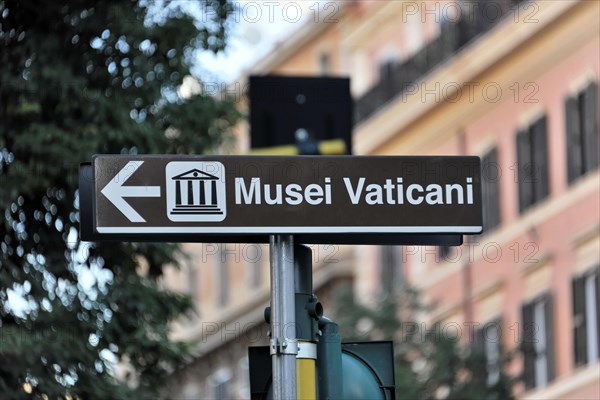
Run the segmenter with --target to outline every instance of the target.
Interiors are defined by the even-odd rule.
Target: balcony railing
[[[449,59],[475,38],[489,30],[504,18],[519,16],[513,10],[524,0],[497,0],[492,2],[479,0],[470,2],[470,11],[465,10],[459,21],[442,23],[439,36],[421,49],[410,58],[403,62],[392,66],[387,71],[372,88],[354,102],[354,120],[357,124],[368,118],[385,104],[413,86],[420,78],[440,64]],[[493,9],[490,9],[490,3],[494,4]]]

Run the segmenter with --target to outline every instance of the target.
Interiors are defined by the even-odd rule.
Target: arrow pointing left
[[[100,192],[120,211],[132,222],[141,223],[147,221],[125,201],[123,197],[160,197],[160,186],[122,186],[129,178],[145,161],[129,161],[119,172]]]

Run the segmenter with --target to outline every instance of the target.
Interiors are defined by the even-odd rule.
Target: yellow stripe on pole
[[[297,358],[296,361],[297,391],[297,400],[316,400],[316,359],[302,358],[304,359]]]

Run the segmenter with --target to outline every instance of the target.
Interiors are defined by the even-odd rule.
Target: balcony
[[[377,110],[409,88],[423,76],[444,62],[452,57],[473,40],[486,32],[503,20],[517,15],[512,11],[524,0],[501,0],[494,2],[496,13],[499,9],[502,14],[490,19],[489,3],[480,0],[476,2],[470,2],[472,9],[464,12],[461,19],[455,22],[446,22],[441,25],[439,37],[430,42],[410,58],[403,62],[392,66],[388,69],[388,73],[380,77],[379,81],[369,90],[354,102],[354,123],[358,124],[373,115]]]

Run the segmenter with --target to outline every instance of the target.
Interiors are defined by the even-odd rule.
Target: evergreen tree
[[[153,395],[166,377],[189,355],[186,345],[169,340],[169,322],[188,311],[191,305],[188,298],[160,288],[162,266],[176,262],[178,254],[176,245],[140,243],[83,243],[78,240],[78,163],[90,160],[93,154],[194,153],[214,151],[239,117],[231,101],[198,95],[183,100],[176,94],[184,76],[188,75],[195,48],[217,52],[225,45],[228,10],[226,0],[178,3],[128,0],[0,1],[0,209],[2,217],[0,228],[0,398],[75,398],[88,399],[141,398]],[[118,373],[126,377],[128,385],[114,378]],[[190,16],[193,6],[202,18]]]

